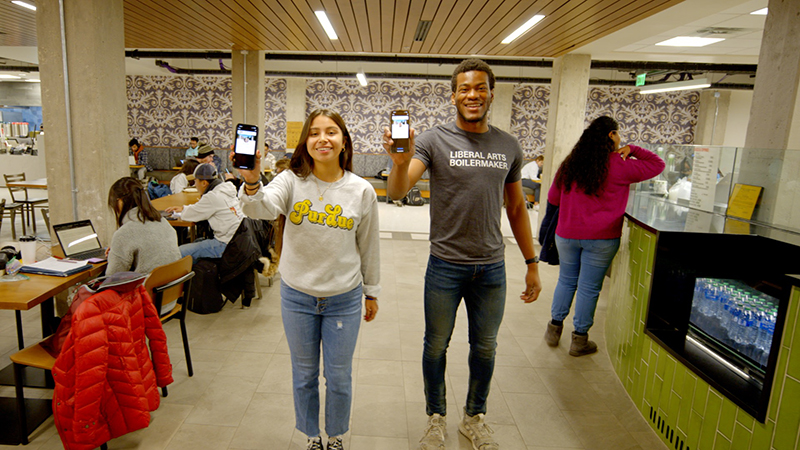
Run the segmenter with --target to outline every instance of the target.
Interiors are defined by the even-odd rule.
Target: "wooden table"
[[[74,285],[99,275],[105,270],[106,262],[92,266],[92,268],[67,277],[26,274],[30,279],[17,281],[0,283],[0,309],[15,310],[19,349],[24,348],[21,312],[39,306],[41,310],[42,336],[46,337],[54,332],[54,296]],[[52,413],[51,400],[26,398],[27,423],[29,430],[17,430],[16,398],[0,397],[0,415],[5,419],[0,422],[0,444],[16,445],[20,443],[22,432],[27,434],[46,420]],[[23,374],[23,385],[28,387],[45,388],[53,388],[52,381],[48,379],[44,370],[25,366]],[[14,385],[13,366],[10,364],[0,371],[0,385]]]
[[[195,203],[200,200],[201,194],[198,192],[188,192],[184,191],[179,193],[151,200],[151,204],[158,210],[163,211],[169,207],[190,205]],[[190,241],[194,241],[195,235],[195,231],[194,222],[179,219],[177,220],[169,220],[169,223],[174,227],[185,227],[189,228]]]
[[[38,179],[14,182],[8,182],[6,186],[12,187],[16,187],[36,189],[47,189],[47,178],[42,178]]]

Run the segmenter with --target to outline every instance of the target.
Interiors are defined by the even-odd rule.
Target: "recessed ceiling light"
[[[317,15],[318,20],[331,40],[337,40],[338,37],[329,19],[324,11],[315,11],[316,17]]]
[[[4,74],[0,74],[0,79],[18,79],[21,78],[15,75],[5,74]]]
[[[22,1],[16,0],[12,0],[11,4],[12,3],[19,6],[29,9],[29,10],[36,11],[36,6],[30,4]]]
[[[750,13],[752,15],[767,15],[768,11],[768,8],[763,8],[758,10],[757,10]]]
[[[357,78],[361,86],[367,86],[367,80],[364,73],[363,72],[359,72],[358,74],[357,72]]]
[[[716,43],[726,39],[720,38],[692,37],[683,36],[677,37],[660,42],[654,45],[661,46],[688,47],[701,47]]]
[[[526,32],[533,27],[545,17],[544,15],[535,15],[529,20],[515,31],[501,41],[502,44],[506,44],[510,43]]]

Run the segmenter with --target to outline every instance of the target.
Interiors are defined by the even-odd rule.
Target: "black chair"
[[[8,186],[8,182],[21,182],[26,180],[25,174],[24,172],[19,174],[4,174],[5,182],[14,203],[18,203],[22,205],[24,214],[23,223],[23,234],[25,234],[24,225],[26,221],[32,225],[33,232],[36,233],[35,207],[41,208],[48,202],[48,198],[30,198],[26,187],[16,187]],[[15,197],[15,191],[19,197],[24,192],[24,199]]]
[[[18,212],[22,215],[22,211],[23,205],[20,203],[7,203],[6,199],[2,199],[0,205],[0,211],[2,211],[2,217],[0,217],[0,221],[6,217],[10,218],[12,233],[12,239],[16,241],[16,229],[15,225],[16,215]],[[26,233],[26,229],[24,217],[21,215],[22,220],[22,234],[25,235]]]

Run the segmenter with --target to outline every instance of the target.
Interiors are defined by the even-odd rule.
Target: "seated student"
[[[151,204],[146,191],[139,180],[131,177],[125,177],[116,181],[111,187],[108,194],[108,204],[115,214],[118,228],[112,237],[110,246],[107,252],[108,262],[105,275],[126,271],[149,273],[156,267],[173,262],[181,258],[181,254],[178,248],[176,231]]]
[[[217,175],[217,171],[213,164],[202,163],[194,170],[195,186],[202,195],[199,201],[192,205],[170,207],[165,210],[171,212],[181,212],[181,218],[186,221],[195,222],[207,220],[214,234],[213,238],[193,242],[179,247],[182,256],[191,255],[194,263],[200,258],[220,258],[243,218],[236,188],[232,183],[223,182]]]
[[[148,161],[148,154],[143,145],[137,139],[133,138],[128,142],[129,150],[129,156],[133,156],[136,165],[141,165],[145,167],[138,168],[137,175],[140,179],[145,179],[146,172],[153,170]]]
[[[223,175],[223,170],[226,170],[221,159],[208,144],[204,144],[199,147],[197,159],[199,163],[213,164],[216,169],[217,173],[223,180],[227,180],[235,178],[231,173],[226,171]]]
[[[193,181],[193,175],[194,171],[199,164],[198,160],[192,159],[187,159],[184,163],[179,172],[175,177],[173,177],[170,183],[170,189],[173,195],[182,192],[185,188],[189,186],[190,181],[188,177],[191,176]]]
[[[185,152],[185,159],[187,160],[190,158],[196,158],[198,155],[199,146],[200,146],[198,137],[190,137],[190,146]]]
[[[541,187],[540,176],[540,172],[543,165],[544,155],[538,155],[534,160],[526,164],[521,171],[522,183],[523,187],[528,187],[534,191],[534,204],[538,207]]]

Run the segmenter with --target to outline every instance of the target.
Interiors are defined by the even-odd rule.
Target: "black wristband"
[[[539,262],[539,258],[538,256],[534,256],[534,257],[530,259],[526,259],[525,262],[526,265]]]

